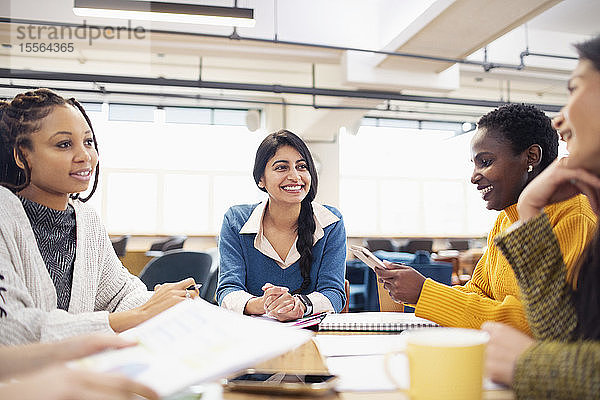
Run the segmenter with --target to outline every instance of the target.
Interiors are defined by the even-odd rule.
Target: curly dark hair
[[[558,135],[556,131],[552,126],[551,119],[545,115],[543,111],[532,105],[521,103],[514,103],[502,106],[482,116],[478,122],[478,128],[488,130],[486,131],[501,140],[506,141],[510,144],[515,154],[520,154],[533,144],[538,144],[542,150],[542,158],[540,164],[540,171],[544,169],[558,157]]]
[[[40,129],[41,121],[53,111],[54,107],[63,106],[72,106],[81,112],[92,132],[94,147],[98,152],[98,147],[95,134],[90,120],[81,104],[73,98],[66,99],[49,89],[42,88],[18,94],[10,101],[0,101],[0,184],[16,192],[23,189],[30,184],[31,170],[20,148],[31,149],[32,145],[30,135]],[[99,172],[99,162],[96,167],[92,190],[86,198],[80,198],[81,201],[87,201],[94,193],[97,187]],[[13,155],[15,151],[24,166],[23,170],[18,166]],[[79,193],[71,194],[71,198],[75,199],[79,198]]]
[[[580,59],[585,59],[591,61],[596,69],[600,71],[600,34],[591,39],[582,43],[575,44],[574,46],[578,53]]]

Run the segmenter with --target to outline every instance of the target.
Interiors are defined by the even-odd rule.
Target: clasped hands
[[[294,320],[300,318],[304,315],[305,309],[304,305],[298,298],[291,295],[287,287],[277,286],[267,282],[262,288],[263,292],[262,300],[265,314],[274,318],[280,321],[285,321]]]

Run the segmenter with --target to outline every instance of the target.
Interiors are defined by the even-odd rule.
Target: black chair
[[[163,255],[150,260],[141,272],[139,277],[149,290],[153,290],[155,285],[170,282],[176,282],[191,277],[195,279],[196,283],[202,283],[203,287],[200,290],[200,294],[202,294],[211,270],[212,262],[212,258],[208,253],[179,250],[174,250],[164,253]]]
[[[427,239],[419,239],[415,240],[409,240],[407,244],[400,249],[401,251],[405,252],[414,253],[419,250],[423,250],[430,253],[432,250],[433,240]]]
[[[461,251],[470,249],[469,240],[449,240],[451,250],[452,249]]]
[[[165,252],[177,249],[182,249],[186,240],[187,240],[187,236],[183,235],[181,236],[174,236],[169,239],[162,247],[162,251]]]
[[[217,247],[207,249],[204,251],[212,257],[212,264],[209,276],[206,281],[201,290],[200,295],[203,299],[212,304],[217,304],[216,295],[216,291],[218,283],[219,267],[220,255]]]
[[[398,252],[398,246],[390,239],[365,239],[366,247],[372,252],[379,250],[382,250],[392,252]]]
[[[184,235],[178,236],[171,236],[167,238],[156,241],[152,243],[150,248],[145,254],[150,257],[158,257],[162,255],[166,251],[183,248],[184,243],[188,237]]]
[[[348,303],[350,312],[365,311],[378,311],[378,303],[376,287],[375,285],[376,279],[375,273],[365,264],[362,261],[353,259],[346,262],[346,271],[345,278],[349,283],[349,299]]]
[[[218,275],[219,271],[218,267],[211,270],[208,277],[202,287],[200,293],[200,297],[201,297],[208,302],[212,304],[217,304],[216,297],[215,298],[218,279]]]
[[[165,244],[173,238],[171,237],[163,239],[154,242],[152,243],[150,248],[149,251],[162,251],[162,249],[164,245]]]
[[[111,239],[111,242],[115,251],[116,255],[119,257],[124,257],[126,254],[126,248],[128,240],[130,237],[130,235],[124,235],[117,238]]]

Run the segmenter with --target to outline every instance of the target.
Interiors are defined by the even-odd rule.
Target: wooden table
[[[275,370],[296,373],[300,372],[305,373],[328,373],[324,360],[319,353],[317,348],[313,341],[311,340],[306,343],[295,350],[258,365],[254,368],[259,369]],[[275,398],[288,399],[309,399],[307,398],[328,400],[332,399],[365,400],[371,399],[378,400],[385,400],[389,399],[402,400],[409,400],[408,395],[401,391],[389,392],[347,392],[337,393],[333,392],[323,396],[287,396],[261,395],[238,392],[234,392],[225,390],[223,398],[233,400],[263,400]],[[505,400],[514,399],[512,392],[508,390],[502,391],[492,391],[484,392],[483,399],[496,400]]]

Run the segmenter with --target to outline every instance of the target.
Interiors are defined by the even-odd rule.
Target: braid
[[[12,138],[12,124],[10,124],[11,118],[9,117],[10,109],[10,103],[2,100],[0,103],[0,182],[12,188],[16,183],[17,185],[25,179],[22,175],[23,171],[14,162]],[[18,157],[22,157],[20,153]],[[9,176],[13,179],[8,179]]]
[[[70,98],[67,102],[77,108],[82,114],[88,125],[92,133],[92,137],[95,149],[98,154],[98,146],[94,130],[90,119],[82,105],[74,98]],[[78,193],[72,194],[70,197],[73,199],[78,199],[83,202],[87,202],[92,196],[95,192],[97,188],[99,178],[99,174],[100,164],[97,160],[93,185],[89,195],[85,198],[80,198]]]
[[[65,104],[65,100],[61,97],[48,89],[39,89],[18,94],[12,101],[2,103],[0,118],[0,140],[2,145],[0,163],[0,182],[15,192],[24,188],[30,183],[31,170],[22,152],[21,148],[31,149],[32,145],[29,135],[40,129],[40,121],[49,114],[54,106]],[[18,167],[14,157],[15,152],[23,168]]]
[[[300,254],[300,270],[303,281],[300,288],[293,292],[294,294],[303,292],[305,290],[311,285],[311,279],[310,275],[313,258],[312,250],[313,244],[313,235],[316,228],[316,225],[313,214],[312,200],[307,196],[301,203],[301,209],[298,219],[297,230],[298,234],[297,245],[297,249]]]
[[[41,88],[18,94],[9,102],[4,101],[0,102],[0,183],[15,192],[22,190],[30,184],[31,170],[22,152],[21,148],[32,149],[31,134],[39,130],[41,126],[41,120],[50,114],[54,107],[69,105],[76,107],[83,115],[91,130],[93,135],[94,144],[97,150],[96,139],[89,119],[82,106],[74,99],[67,100],[49,89]],[[97,186],[98,176],[98,168],[96,168],[95,179],[92,191],[88,197],[82,201],[88,200],[94,192]],[[22,168],[16,163],[15,154],[19,161],[23,164]],[[78,194],[71,197],[78,198]]]

